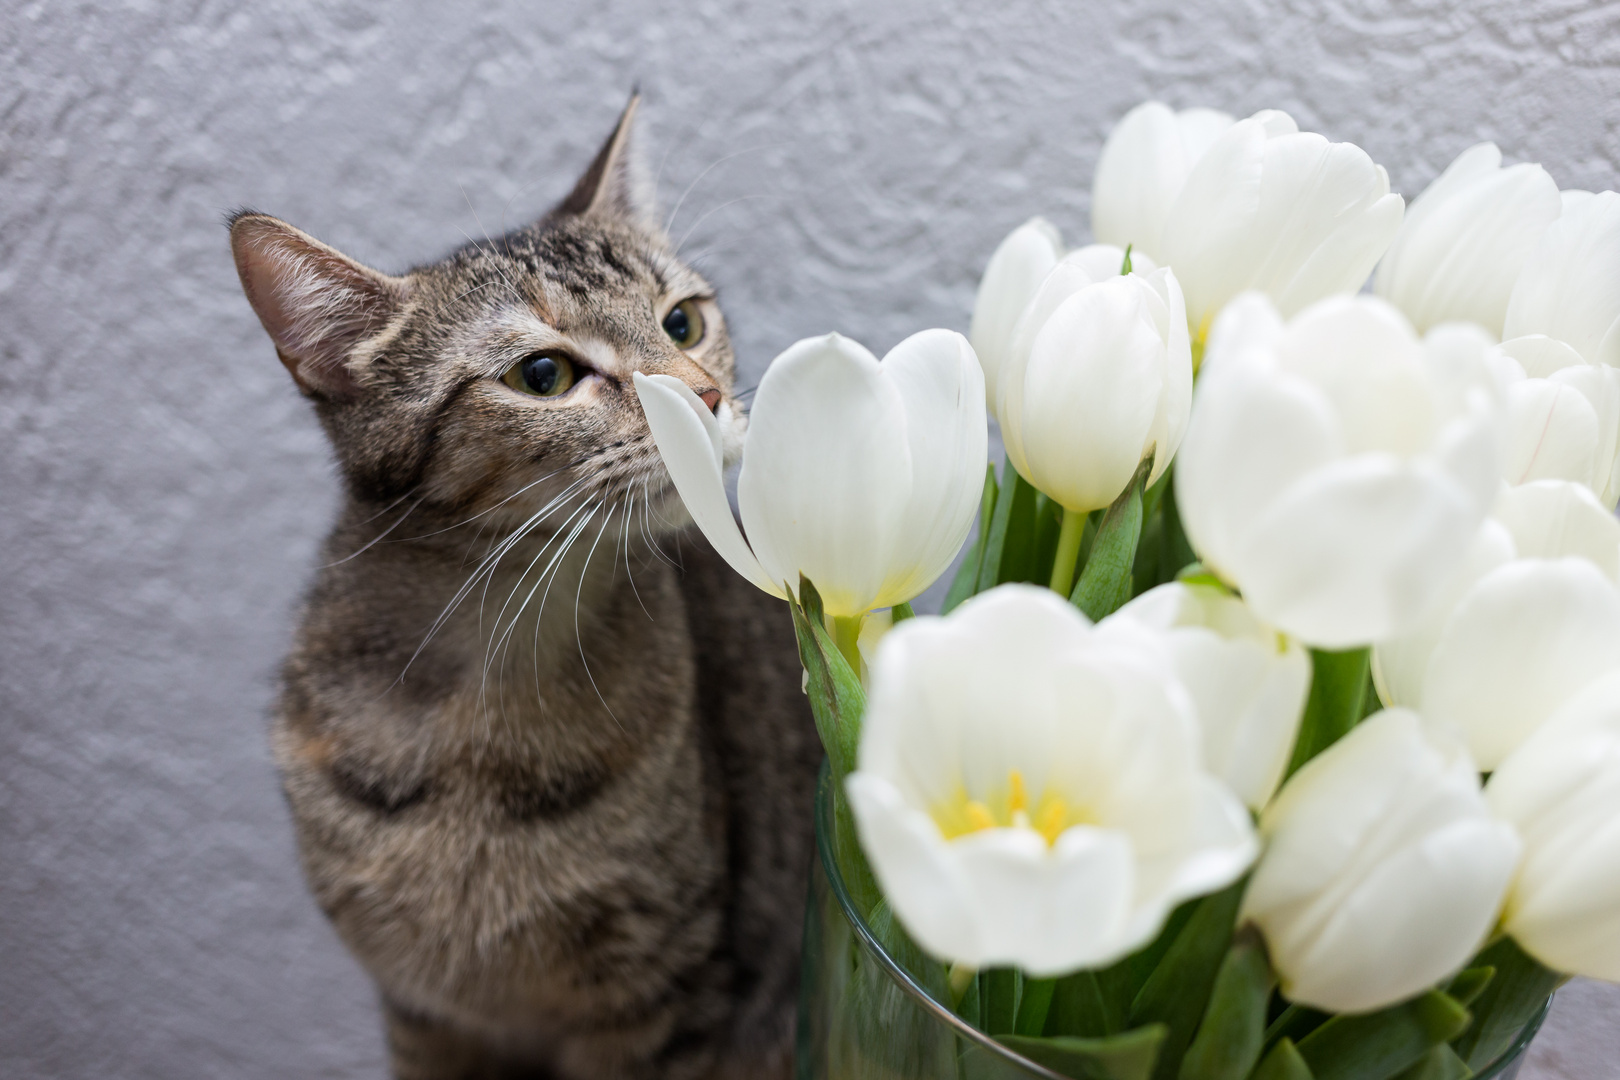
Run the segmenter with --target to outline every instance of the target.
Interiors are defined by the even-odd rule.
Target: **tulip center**
[[[1040,834],[1050,847],[1065,830],[1077,824],[1093,823],[1085,808],[1066,799],[1047,789],[1032,801],[1020,770],[1010,769],[1005,785],[985,794],[984,798],[973,798],[961,785],[953,798],[933,808],[932,815],[947,840],[990,829],[1001,828],[1029,829]]]

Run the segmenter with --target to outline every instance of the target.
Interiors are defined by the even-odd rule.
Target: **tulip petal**
[[[1396,303],[1421,330],[1451,320],[1477,322],[1500,337],[1511,290],[1537,243],[1562,210],[1557,185],[1541,166],[1527,163],[1501,169],[1501,153],[1493,143],[1482,143],[1465,150],[1409,207],[1397,237],[1378,269],[1374,284],[1377,294]]]
[[[1620,582],[1620,523],[1584,484],[1549,479],[1502,490],[1492,514],[1510,530],[1520,558],[1553,558],[1578,555],[1589,560],[1612,581]]]
[[[1487,574],[1459,602],[1434,648],[1424,683],[1422,709],[1426,717],[1464,732],[1481,770],[1492,770],[1574,692],[1595,677],[1620,666],[1620,591],[1587,559],[1516,560]]]
[[[897,390],[904,409],[903,421],[912,469],[911,497],[902,509],[897,538],[899,546],[886,561],[889,570],[874,605],[881,607],[906,602],[921,593],[949,567],[973,525],[983,489],[983,470],[987,457],[987,423],[984,408],[983,377],[972,349],[962,335],[945,330],[927,330],[903,340],[882,361],[884,375]]]
[[[1408,464],[1386,455],[1366,454],[1325,465],[1278,497],[1253,523],[1234,555],[1234,573],[1246,585],[1245,598],[1260,617],[1312,645],[1329,649],[1353,647],[1400,633],[1415,623],[1436,599],[1457,554],[1466,548],[1483,515],[1469,496],[1451,478],[1424,462]]]
[[[741,517],[752,548],[767,573],[797,589],[800,572],[816,585],[829,615],[858,615],[877,605],[886,573],[885,558],[896,546],[902,512],[912,494],[912,471],[900,393],[868,350],[838,334],[796,342],[773,362],[758,386],[738,489]]]
[[[1547,229],[1514,286],[1504,322],[1503,335],[1509,338],[1542,333],[1570,344],[1588,360],[1620,367],[1620,192],[1603,192],[1577,203]]]
[[[1178,114],[1159,102],[1147,102],[1129,111],[1111,131],[1100,153],[1092,190],[1092,227],[1097,240],[1123,248],[1126,244],[1161,261],[1159,244],[1166,217],[1191,168],[1209,147],[1233,122],[1231,116],[1208,109],[1191,109]]]
[[[769,594],[780,597],[787,596],[781,584],[772,581],[744,539],[731,511],[724,488],[722,439],[713,414],[686,384],[668,375],[645,375],[637,371],[632,378],[650,429],[674,485],[690,515],[718,554],[739,574]]]
[[[993,408],[997,377],[1006,357],[1017,321],[1042,281],[1063,255],[1060,235],[1052,225],[1037,216],[1009,234],[992,255],[981,280],[973,312],[969,337],[983,371],[987,403]]]

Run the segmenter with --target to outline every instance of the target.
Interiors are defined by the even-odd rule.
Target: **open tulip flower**
[[[1173,268],[1186,295],[1187,313],[1199,343],[1219,307],[1247,289],[1265,293],[1287,315],[1325,297],[1360,289],[1397,232],[1405,204],[1390,191],[1387,173],[1360,148],[1301,131],[1285,112],[1263,111],[1211,135],[1218,125],[1214,117],[1175,121],[1184,149],[1178,158],[1161,113],[1145,107],[1122,120],[1119,141],[1111,139],[1097,167],[1100,196],[1094,201],[1093,226],[1099,240],[1140,245],[1161,264]],[[1132,236],[1137,229],[1157,236]],[[1186,161],[1202,145],[1193,164]]]
[[[1259,811],[1266,805],[1281,779],[1295,741],[1312,673],[1306,650],[1256,618],[1239,598],[1215,585],[1172,582],[1142,594],[1098,625],[1105,633],[1128,621],[1159,635],[1177,677],[1193,699],[1202,730],[1202,754],[1206,769],[1223,780],[1250,808]]]
[[[1465,150],[1409,207],[1395,240],[1380,263],[1374,281],[1375,293],[1396,304],[1421,332],[1444,321],[1474,321],[1500,337],[1512,288],[1537,244],[1562,211],[1558,186],[1541,166],[1526,162],[1502,169],[1500,151],[1493,143],[1482,143]]]
[[[1508,434],[1505,477],[1513,485],[1541,479],[1566,479],[1584,484],[1611,510],[1620,499],[1620,369],[1584,357],[1568,344],[1543,335],[1530,335],[1505,341],[1493,354],[1493,364],[1506,389]]]
[[[846,784],[863,846],[890,905],[921,946],[937,956],[968,965],[1016,964],[1031,975],[1053,975],[1118,959],[1154,937],[1177,902],[1227,886],[1246,870],[1258,850],[1248,814],[1232,793],[1200,767],[1197,723],[1191,703],[1154,648],[1129,635],[1104,635],[1050,590],[1007,584],[975,598],[945,617],[921,617],[901,623],[884,638],[876,659],[857,768]]]
[[[774,361],[759,385],[744,446],[737,494],[746,539],[732,516],[723,485],[724,443],[717,419],[688,386],[669,376],[635,374],[637,392],[670,477],[693,519],[721,556],[740,574],[775,596],[795,595],[801,574],[816,586],[831,617],[859,617],[869,610],[907,602],[928,587],[951,563],[973,523],[983,481],[988,442],[981,371],[966,338],[951,331],[929,329],[904,340],[880,362],[866,348],[837,334],[797,342]]]
[[[1266,848],[1244,898],[1244,917],[1259,924],[1284,993],[1294,1002],[1336,1012],[1362,1012],[1406,999],[1460,969],[1491,931],[1521,848],[1512,828],[1492,818],[1480,789],[1479,775],[1466,751],[1431,732],[1408,710],[1388,710],[1369,718],[1295,774],[1260,818]]]
[[[1510,889],[1502,919],[1503,927],[1526,951],[1554,970],[1620,982],[1620,673],[1612,673],[1584,687],[1495,770],[1487,786],[1486,797],[1493,813],[1516,828],[1524,844],[1524,857]]]
[[[1586,683],[1620,664],[1620,524],[1584,486],[1565,481],[1540,481],[1503,491],[1495,511],[1445,585],[1446,592],[1434,609],[1410,633],[1379,643],[1373,651],[1374,677],[1384,703],[1415,707],[1429,720],[1462,733],[1481,769],[1493,770]]]
[[[1497,387],[1485,363],[1489,337],[1474,327],[1443,325],[1421,340],[1395,308],[1373,297],[1326,299],[1285,323],[1268,300],[1251,294],[1232,303],[1217,321],[1176,475],[1177,500],[1188,537],[1206,565],[1239,590],[1256,616],[1313,646],[1338,650],[1403,633],[1425,616],[1492,505],[1500,482],[1501,411]]]

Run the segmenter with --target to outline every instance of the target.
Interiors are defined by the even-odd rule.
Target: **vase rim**
[[[823,759],[816,790],[814,829],[816,852],[831,891],[856,936],[889,977],[922,1007],[961,1037],[1036,1077],[1046,1080],[1069,1080],[1063,1076],[1025,1057],[969,1024],[946,1005],[929,994],[884,948],[856,908],[846,886],[831,845],[831,829],[833,780],[829,760]],[[1492,1080],[1522,1055],[1539,1031],[1551,1006],[1552,998],[1550,994],[1539,1011],[1520,1031],[1508,1048],[1479,1072],[1470,1074],[1475,1080]]]

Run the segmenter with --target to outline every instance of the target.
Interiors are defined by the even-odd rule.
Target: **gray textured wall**
[[[1245,112],[1280,105],[1307,127],[1361,143],[1410,196],[1466,144],[1493,137],[1510,157],[1542,160],[1564,186],[1616,187],[1620,146],[1620,5],[1589,0],[1511,0],[1463,5],[1385,0],[1116,0],[1108,3],[863,0],[784,6],[646,0],[362,3],[133,0],[125,4],[8,2],[0,19],[0,872],[0,1073],[8,1077],[378,1076],[383,1060],[370,989],[304,893],[263,736],[273,668],[289,637],[289,616],[334,503],[335,481],[320,435],[238,292],[219,218],[242,203],[279,214],[376,266],[394,270],[535,214],[564,193],[637,79],[649,94],[644,117],[676,235],[721,287],[748,375],[796,337],[837,327],[881,350],[918,327],[965,325],[977,271],[1003,232],[1037,210],[1082,237],[1091,169],[1106,125],[1145,96]],[[1620,995],[1580,983],[1565,994],[1531,1072],[1539,1079],[1620,1077]]]

